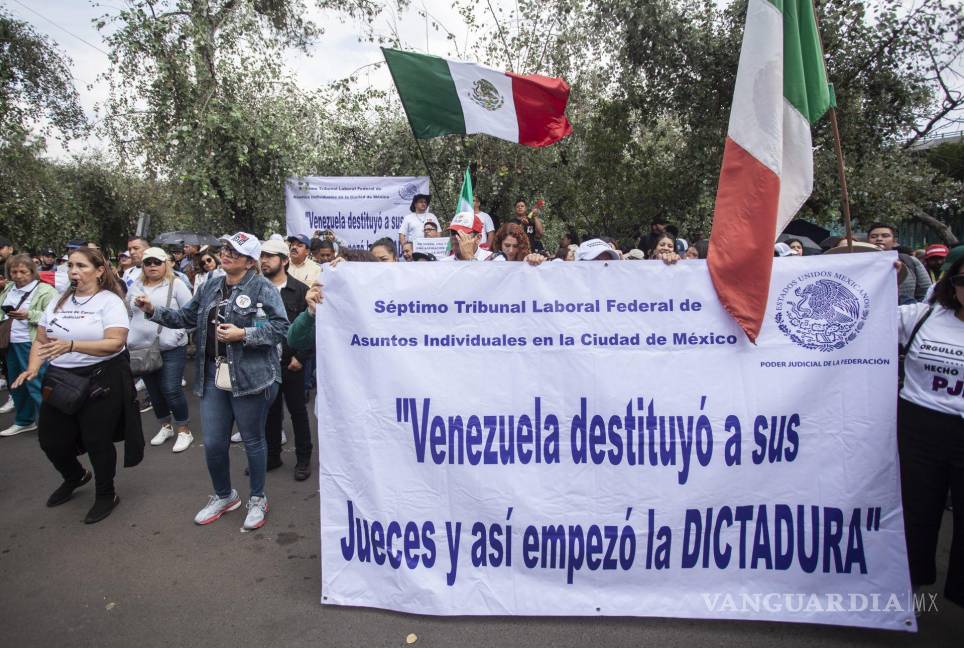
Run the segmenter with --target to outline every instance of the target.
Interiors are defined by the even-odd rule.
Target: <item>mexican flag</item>
[[[767,303],[775,240],[811,194],[813,183],[812,125],[829,109],[831,99],[814,12],[811,0],[749,0],[744,34],[715,207],[708,257],[709,272],[721,302],[743,329],[750,340],[754,342],[761,328]]]
[[[455,214],[463,212],[470,212],[474,213],[474,198],[470,170],[468,166],[465,171],[463,182],[456,207]]]
[[[469,134],[482,133],[528,146],[547,146],[570,134],[572,128],[565,115],[570,89],[563,79],[503,72],[475,64],[387,48],[382,48],[383,53],[416,138],[424,139],[451,134]]]

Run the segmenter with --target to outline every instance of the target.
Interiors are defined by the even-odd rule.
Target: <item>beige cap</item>
[[[288,258],[290,253],[288,244],[281,240],[270,239],[261,243],[261,253],[265,253],[283,256],[283,257]]]
[[[142,260],[150,258],[156,259],[162,261],[166,261],[169,259],[169,255],[161,248],[157,247],[151,247],[144,251],[142,256]]]

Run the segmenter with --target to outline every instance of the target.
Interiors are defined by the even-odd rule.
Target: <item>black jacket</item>
[[[288,275],[287,284],[281,288],[280,293],[289,322],[293,322],[298,315],[307,309],[306,295],[309,288],[302,282]],[[286,339],[282,343],[282,366],[287,367],[292,356],[296,357],[303,365],[314,356],[314,346],[305,350],[300,350],[296,352],[289,347]]]

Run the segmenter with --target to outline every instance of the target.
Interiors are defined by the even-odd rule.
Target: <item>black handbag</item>
[[[81,375],[53,365],[49,365],[45,373],[42,384],[42,397],[44,402],[58,409],[69,416],[77,413],[88,399],[91,387],[91,375]]]

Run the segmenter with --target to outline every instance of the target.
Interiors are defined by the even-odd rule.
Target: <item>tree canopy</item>
[[[71,227],[67,221],[40,224],[51,215],[83,221],[82,211],[117,227],[116,238],[132,227],[140,210],[152,213],[154,227],[190,227],[218,233],[244,227],[261,235],[284,228],[283,181],[289,175],[418,175],[426,172],[395,91],[366,87],[354,76],[314,90],[301,89],[283,65],[285,51],[309,49],[324,36],[321,26],[306,18],[309,6],[359,23],[359,38],[396,46],[403,44],[396,29],[378,27],[384,6],[372,0],[133,0],[97,19],[110,55],[109,94],[98,129],[110,146],[103,154],[55,164],[42,158],[43,144],[12,143],[6,133],[46,127],[70,137],[83,132],[67,61],[25,24],[3,17],[3,106],[15,106],[2,123],[0,173],[14,180],[0,192],[0,228],[29,245],[58,242]],[[437,195],[435,212],[450,217],[465,166],[471,165],[483,207],[497,218],[509,215],[516,197],[546,199],[548,240],[568,228],[631,242],[655,215],[671,220],[691,239],[709,232],[742,35],[746,0],[721,7],[713,0],[520,0],[512,6],[456,0],[462,25],[446,25],[416,6],[429,28],[447,36],[453,56],[519,72],[564,77],[573,87],[568,112],[574,134],[546,149],[530,149],[484,136],[449,137],[421,142]],[[961,54],[964,17],[951,0],[918,0],[910,7],[899,0],[817,0],[828,73],[835,86],[854,216],[860,225],[878,220],[926,222],[942,239],[954,240],[946,224],[961,219],[962,178],[948,155],[922,154],[917,146],[936,129],[960,119],[963,102],[953,66]],[[825,224],[839,222],[839,193],[830,128],[824,120],[814,129],[815,189],[799,216]],[[77,178],[53,191],[49,177]]]

